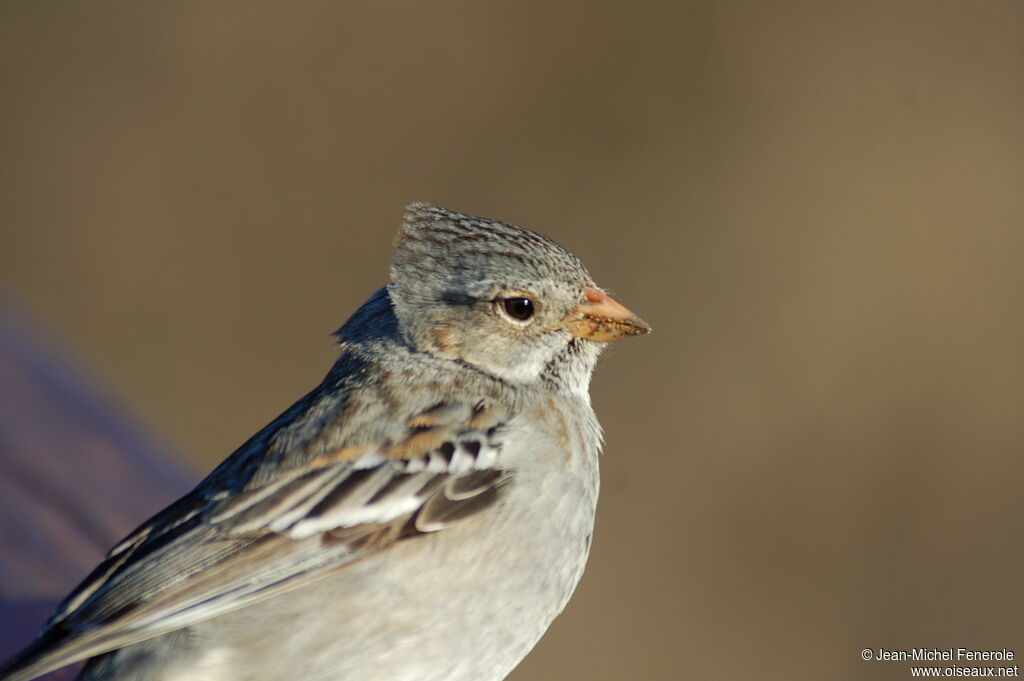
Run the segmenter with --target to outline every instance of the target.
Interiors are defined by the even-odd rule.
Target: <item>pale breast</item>
[[[546,428],[518,417],[509,423],[499,461],[515,471],[502,501],[469,522],[399,544],[298,589],[198,625],[195,630],[211,643],[240,651],[234,677],[240,681],[290,677],[296,668],[303,668],[303,678],[339,681],[499,681],[528,653],[566,603],[582,574],[590,542],[598,488],[596,422],[562,415],[565,419],[546,419]]]

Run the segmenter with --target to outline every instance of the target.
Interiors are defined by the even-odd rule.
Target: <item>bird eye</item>
[[[533,315],[535,310],[533,300],[523,297],[512,297],[506,298],[502,301],[502,306],[506,314],[514,320],[523,321],[530,319]]]

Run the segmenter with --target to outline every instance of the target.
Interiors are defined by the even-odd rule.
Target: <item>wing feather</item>
[[[213,617],[304,584],[399,541],[444,528],[494,505],[511,473],[500,469],[500,437],[505,415],[480,401],[473,403],[448,402],[432,405],[406,419],[404,437],[374,446],[346,442],[268,477],[266,469],[272,437],[258,435],[190,494],[149,521],[120,543],[54,613],[36,643],[0,670],[12,680],[29,679],[59,667]],[[249,487],[233,488],[223,482],[239,478],[263,481]],[[294,420],[303,413],[295,407],[285,415]],[[267,429],[288,427],[276,422]]]

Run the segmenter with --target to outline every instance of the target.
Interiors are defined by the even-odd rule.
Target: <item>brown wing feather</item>
[[[239,475],[239,466],[265,464],[266,449],[275,439],[258,435],[190,494],[146,523],[112,550],[104,562],[63,602],[35,644],[0,669],[0,677],[14,681],[29,679],[67,664],[177,629],[299,586],[400,541],[442,529],[494,505],[509,475],[497,467],[503,413],[483,402],[434,404],[404,420],[405,436],[379,446],[342,442],[333,450],[305,457],[305,464],[277,470],[275,476]],[[215,483],[239,478],[263,480],[235,490]],[[300,402],[284,416],[295,419],[319,405]]]

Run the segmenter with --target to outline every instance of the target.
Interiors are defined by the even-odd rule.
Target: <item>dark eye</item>
[[[521,321],[525,321],[532,317],[534,313],[534,304],[529,298],[521,297],[505,298],[502,302],[504,311],[513,319]]]

